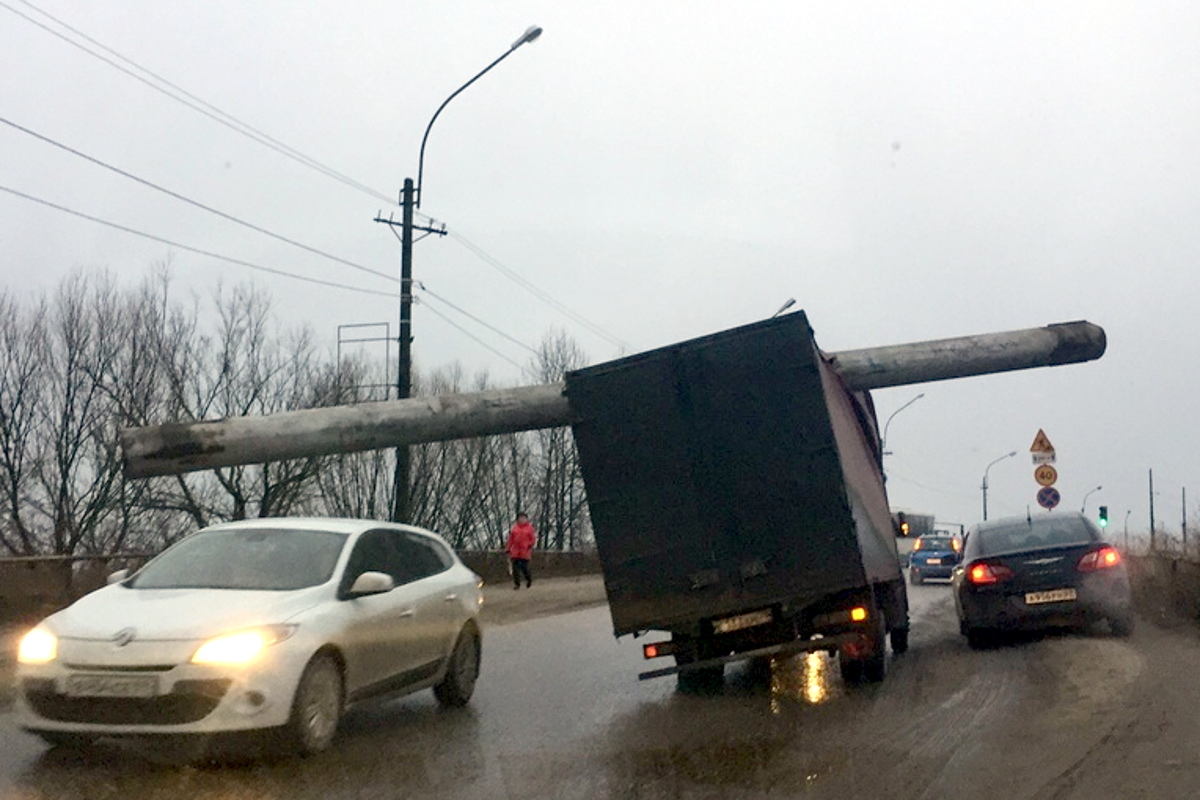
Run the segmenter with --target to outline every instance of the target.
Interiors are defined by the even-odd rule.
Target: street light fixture
[[[451,100],[523,45],[536,40],[542,33],[542,28],[532,25],[512,44],[508,50],[452,93],[436,110],[425,129],[419,154],[418,177],[415,189],[412,178],[405,178],[401,197],[402,213],[401,230],[401,300],[398,342],[397,396],[400,400],[410,397],[412,380],[411,358],[412,330],[412,251],[414,230],[441,235],[445,234],[444,226],[439,228],[415,225],[413,220],[414,210],[420,206],[425,148],[431,128],[442,111]],[[396,460],[393,493],[392,521],[408,522],[411,514],[409,491],[410,483],[410,463],[407,445],[396,448]],[[376,218],[377,222],[395,225],[395,221]]]
[[[987,521],[987,501],[988,479],[988,472],[992,466],[1006,459],[1017,455],[1017,451],[1013,451],[996,459],[989,463],[985,469],[982,482],[982,500],[983,520]]]
[[[786,300],[780,308],[773,314],[771,318],[775,318],[793,306],[797,302],[794,297]]]
[[[1083,501],[1081,505],[1081,513],[1085,513],[1086,504],[1088,497],[1093,493],[1102,489],[1102,486],[1098,486],[1093,489],[1088,491],[1084,496]]]
[[[897,409],[888,417],[885,423],[881,444],[882,455],[888,455],[891,453],[887,449],[886,445],[888,433],[888,428],[893,418],[902,411],[926,395],[924,393],[920,393]]]

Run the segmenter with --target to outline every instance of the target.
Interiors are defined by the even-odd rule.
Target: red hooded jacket
[[[531,553],[536,541],[536,535],[533,525],[528,522],[523,523],[515,523],[509,531],[507,543],[507,551],[510,558],[527,560],[531,558]]]

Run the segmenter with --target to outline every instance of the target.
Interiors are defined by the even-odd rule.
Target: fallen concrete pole
[[[345,453],[570,425],[570,408],[561,383],[288,412],[278,414],[124,429],[120,436],[126,475],[133,478],[184,473],[222,467]],[[1107,347],[1103,328],[1081,321],[1008,332],[944,339],[827,354],[851,389],[865,390],[1039,367],[1076,363],[1098,359]]]

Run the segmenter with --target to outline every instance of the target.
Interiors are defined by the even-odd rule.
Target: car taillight
[[[952,539],[951,542],[952,549],[956,552],[961,551],[961,542],[957,539]]]
[[[1101,549],[1089,552],[1080,558],[1076,568],[1081,572],[1090,572],[1115,567],[1121,563],[1121,557],[1119,551],[1110,546],[1106,546]]]
[[[1000,564],[977,563],[970,566],[967,571],[968,580],[975,585],[985,585],[994,584],[1009,580],[1014,576],[1012,570]]]
[[[913,551],[921,549],[922,545],[922,540],[918,538],[913,545]]]

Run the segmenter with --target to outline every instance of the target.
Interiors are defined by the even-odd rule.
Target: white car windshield
[[[316,530],[262,529],[203,531],[183,540],[149,563],[125,585],[138,589],[206,588],[240,590],[294,590],[324,583],[330,579],[347,537],[343,534]]]

